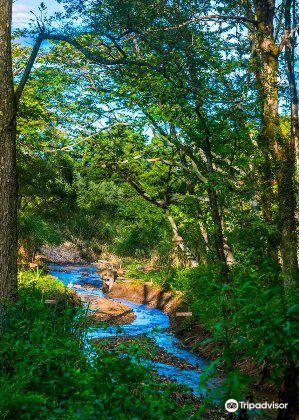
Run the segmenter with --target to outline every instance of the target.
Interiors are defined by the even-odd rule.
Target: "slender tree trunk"
[[[220,273],[222,277],[223,282],[229,282],[230,280],[229,274],[229,270],[225,253],[225,244],[223,232],[222,227],[222,221],[221,216],[219,210],[218,202],[218,198],[216,193],[214,189],[208,186],[207,191],[208,195],[210,204],[212,218],[214,226],[214,239],[215,247],[217,258],[220,264]]]
[[[296,14],[296,7],[298,6],[298,2],[295,0],[286,0],[285,11],[285,32],[287,36],[285,47],[285,57],[286,69],[289,85],[291,101],[291,125],[292,147],[294,147],[296,166],[297,177],[299,177],[299,115],[298,108],[299,104],[298,93],[296,82],[295,67],[295,58],[296,38],[296,34],[294,31],[292,34],[292,28],[296,27],[297,23]]]
[[[225,241],[223,232],[223,228],[224,222],[222,219],[219,207],[218,196],[213,180],[214,174],[212,151],[211,143],[210,139],[211,133],[201,112],[198,105],[195,110],[199,120],[201,123],[203,128],[206,133],[205,143],[203,149],[205,154],[206,160],[206,169],[209,179],[208,178],[207,192],[209,200],[211,211],[212,218],[214,226],[214,239],[217,258],[220,264],[220,272],[222,280],[225,284],[230,282],[229,268],[226,257],[225,252]]]
[[[223,222],[221,216],[219,208],[218,200],[218,196],[215,188],[212,181],[209,179],[207,182],[206,186],[214,229],[213,230],[213,238],[211,237],[211,242],[213,241],[214,246],[217,260],[220,266],[220,271],[221,277],[223,282],[226,283],[230,282],[229,269],[225,253],[225,243],[222,226]],[[211,153],[209,139],[206,139],[208,146],[204,151],[207,158],[206,167],[206,173],[211,176],[214,172],[212,165],[211,157]],[[196,158],[196,157],[192,155],[188,155],[198,170],[200,173],[200,164]],[[187,149],[185,153],[188,153]]]
[[[225,242],[222,227],[223,223],[220,211],[219,210],[218,195],[213,181],[214,173],[212,151],[211,143],[210,139],[212,134],[201,111],[201,104],[196,95],[194,98],[197,104],[195,108],[195,112],[202,127],[202,128],[206,134],[203,147],[204,152],[206,159],[205,165],[208,178],[207,192],[209,200],[214,227],[214,241],[216,254],[220,267],[220,274],[223,282],[225,283],[230,282],[229,268],[225,253]],[[194,60],[191,47],[187,52],[188,64],[192,85],[198,86],[200,83],[196,75],[196,64]],[[193,39],[192,35],[189,31],[188,35],[190,41],[190,45],[192,45]]]
[[[168,208],[165,209],[165,210],[170,224],[172,228],[173,236],[173,253],[177,255],[177,249],[179,248],[184,256],[185,256],[187,260],[191,267],[196,267],[198,266],[198,262],[194,257],[188,248],[184,243],[184,242],[183,238],[179,235],[177,226]]]
[[[261,130],[257,139],[257,146],[261,154],[262,159],[258,166],[259,177],[258,182],[258,195],[261,206],[263,218],[270,227],[276,228],[273,215],[273,205],[275,200],[275,196],[273,188],[274,182],[274,178],[269,140],[262,129]],[[251,48],[251,64],[250,71],[253,72],[260,105],[260,118],[263,123],[264,117],[264,111],[263,106],[264,100],[262,75],[263,71],[260,36],[260,31],[256,31],[256,27],[252,26],[249,29],[249,37]],[[266,250],[267,252],[268,258],[278,262],[278,242],[276,237],[271,237]],[[254,21],[253,5],[247,2],[245,15],[250,19]]]
[[[209,238],[207,230],[205,225],[203,221],[202,222],[203,217],[201,208],[198,206],[196,211],[196,215],[198,220],[201,239],[202,242],[204,247],[204,255],[198,255],[197,257],[198,261],[203,260],[205,263],[209,252]],[[188,191],[191,196],[195,195],[194,186],[191,180],[189,178],[188,180],[188,175],[184,169],[184,171],[186,176],[185,180],[187,188]],[[180,158],[184,168],[186,168],[188,165],[186,157],[184,153],[180,153]]]
[[[282,247],[281,248],[284,271],[287,283],[293,284],[294,280],[299,282],[297,247],[296,204],[296,198],[294,180],[296,172],[296,165],[298,170],[299,158],[298,154],[299,140],[298,98],[295,74],[295,42],[296,36],[291,34],[292,28],[291,10],[293,3],[294,11],[294,20],[293,25],[296,25],[296,15],[295,10],[296,4],[296,0],[286,0],[285,9],[285,32],[286,36],[285,53],[286,70],[289,83],[291,102],[291,139],[286,139],[285,150],[285,156],[282,157],[282,165],[284,165],[281,175],[281,180],[279,192],[282,197],[281,210]]]
[[[11,53],[11,30],[12,0],[0,0],[0,308],[2,320],[3,320],[3,305],[6,300],[13,298],[17,296],[17,185],[16,162],[16,109],[14,93]]]
[[[207,230],[205,224],[200,220],[199,219],[200,231],[203,241],[204,245],[205,255],[207,255],[209,251],[209,238]],[[202,213],[198,212],[198,218],[200,219],[201,214]]]

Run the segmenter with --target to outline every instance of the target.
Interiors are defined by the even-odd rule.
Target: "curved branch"
[[[55,41],[60,41],[65,42],[69,44],[74,47],[83,54],[86,58],[95,63],[109,66],[116,65],[129,65],[148,66],[147,62],[140,60],[127,60],[125,57],[117,59],[106,59],[101,55],[97,53],[90,50],[68,35],[58,34],[44,33],[44,39]]]
[[[163,201],[155,199],[149,195],[146,191],[131,178],[128,175],[124,176],[124,177],[128,184],[129,184],[135,189],[138,194],[142,196],[145,200],[161,208],[165,209],[166,207],[166,203]]]
[[[17,104],[19,101],[25,86],[28,80],[33,66],[40,48],[42,43],[44,39],[44,37],[43,33],[40,33],[37,38],[34,45],[30,56],[22,76],[20,81],[15,92],[15,98]]]

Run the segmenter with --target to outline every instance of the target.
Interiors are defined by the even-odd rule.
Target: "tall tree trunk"
[[[223,232],[223,222],[219,208],[218,195],[213,181],[214,173],[211,140],[212,134],[201,111],[201,99],[194,95],[194,99],[196,103],[195,112],[201,125],[203,130],[206,134],[202,147],[206,160],[205,165],[208,178],[207,192],[210,205],[214,228],[214,241],[217,259],[220,267],[220,273],[223,283],[230,282],[229,268],[225,252],[225,242]],[[197,77],[196,66],[192,52],[193,37],[187,27],[186,28],[190,43],[190,47],[187,52],[188,65],[192,86],[200,86],[200,82]],[[196,139],[194,143],[196,144]]]
[[[206,133],[203,149],[206,159],[206,170],[208,177],[207,193],[208,195],[211,211],[212,218],[214,226],[214,240],[217,257],[220,264],[220,272],[222,279],[223,283],[229,283],[230,279],[229,268],[225,252],[225,241],[223,232],[223,228],[224,222],[222,219],[220,210],[219,205],[218,195],[215,187],[213,179],[215,175],[214,173],[213,162],[212,150],[210,137],[211,133],[202,114],[200,108],[200,104],[194,109],[203,128]]]
[[[268,225],[274,227],[273,206],[275,199],[275,195],[273,189],[274,179],[269,141],[262,129],[257,139],[257,145],[261,154],[262,159],[258,166],[258,171],[260,175],[258,181],[258,195],[264,219]],[[251,60],[250,71],[253,72],[260,105],[260,118],[263,122],[263,105],[264,99],[262,77],[262,59],[259,33],[254,25],[249,28],[249,38],[251,49]],[[278,263],[278,246],[277,239],[274,237],[270,239],[266,250],[268,257]],[[245,13],[248,19],[254,20],[253,5],[248,2],[247,1]]]
[[[288,287],[299,283],[298,261],[297,254],[297,244],[296,221],[295,215],[296,207],[296,199],[294,185],[294,156],[293,149],[289,140],[286,139],[284,150],[279,149],[277,177],[278,189],[278,201],[279,219],[280,241],[280,245],[285,286]]]
[[[298,259],[297,253],[296,198],[294,182],[294,177],[296,173],[296,165],[298,172],[299,158],[299,130],[298,107],[298,95],[295,74],[295,33],[292,34],[292,22],[291,13],[293,4],[293,26],[296,26],[296,14],[295,10],[296,4],[296,0],[286,0],[285,9],[285,34],[286,38],[285,47],[285,54],[286,70],[289,83],[291,102],[291,138],[286,140],[286,146],[285,157],[282,162],[285,166],[282,176],[282,180],[280,188],[284,192],[283,199],[284,200],[281,204],[282,210],[282,237],[283,245],[281,251],[284,264],[284,272],[286,277],[287,283],[294,283],[294,279],[299,282]],[[283,208],[287,199],[289,201],[287,209]],[[288,198],[286,193],[290,193]]]
[[[207,190],[211,211],[212,218],[214,226],[214,238],[215,248],[217,256],[217,260],[219,261],[220,265],[220,272],[223,282],[230,282],[229,269],[225,253],[225,242],[222,227],[222,220],[219,209],[218,202],[218,198],[215,189],[208,186]]]
[[[295,169],[292,142],[288,137],[284,136],[281,131],[278,110],[278,84],[277,82],[279,49],[275,43],[274,34],[274,25],[275,1],[271,0],[254,0],[255,12],[258,23],[258,41],[261,54],[261,61],[262,69],[259,82],[260,90],[261,88],[260,96],[262,100],[262,111],[261,134],[264,144],[268,146],[270,151],[273,162],[274,174],[278,189],[277,199],[278,201],[278,212],[279,220],[278,227],[280,235],[280,246],[285,283],[289,285],[298,282],[297,238],[296,235],[296,223],[295,214],[296,202],[294,180],[294,173]]]
[[[206,263],[207,258],[209,251],[209,238],[207,230],[205,225],[202,219],[203,219],[203,215],[200,206],[198,206],[196,212],[196,216],[198,220],[201,240],[200,239],[203,244],[204,250],[204,255],[198,255],[196,260],[200,261],[200,260]],[[188,191],[191,196],[195,196],[195,191],[194,186],[192,182],[188,177],[186,170],[188,166],[187,160],[185,155],[181,151],[180,156],[180,158],[183,165],[185,176],[185,181],[187,188]]]
[[[231,281],[230,280],[229,269],[225,253],[225,242],[222,227],[223,223],[219,207],[218,196],[213,182],[209,178],[206,182],[206,188],[208,196],[212,219],[214,228],[213,231],[213,235],[211,235],[211,242],[213,242],[216,254],[216,257],[220,267],[220,272],[223,283],[227,283]],[[206,140],[208,146],[204,150],[207,160],[206,165],[206,172],[210,177],[213,176],[214,172],[212,165],[210,143],[208,137]],[[184,151],[198,170],[197,172],[200,173],[200,164],[196,157],[185,148]]]
[[[294,148],[295,156],[297,177],[299,177],[299,114],[298,110],[299,104],[297,87],[296,83],[295,66],[296,31],[292,30],[297,26],[296,11],[296,7],[299,3],[295,0],[286,0],[285,11],[285,32],[286,36],[285,51],[285,55],[286,69],[289,85],[291,101],[291,125],[292,147]]]
[[[11,32],[12,0],[0,0],[0,305],[1,317],[3,320],[3,304],[8,300],[17,296],[17,185],[16,162],[16,107],[14,93],[11,53]]]
[[[173,236],[173,254],[177,256],[177,250],[180,249],[183,255],[184,256],[191,267],[196,267],[198,266],[198,262],[184,243],[184,242],[183,238],[179,235],[178,228],[168,208],[165,209],[165,210],[170,224],[172,228]]]

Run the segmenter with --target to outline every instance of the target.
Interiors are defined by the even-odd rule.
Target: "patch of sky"
[[[31,22],[34,17],[33,13],[39,16],[39,8],[42,0],[16,0],[13,4],[13,28],[28,28]],[[63,6],[55,0],[46,0],[44,3],[47,9],[48,18],[49,17],[55,14],[54,13],[63,11]]]

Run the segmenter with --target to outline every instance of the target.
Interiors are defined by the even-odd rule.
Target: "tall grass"
[[[86,317],[83,310],[75,304],[74,298],[61,282],[38,272],[21,272],[19,276],[19,300],[12,306],[8,308],[8,324],[0,339],[0,418],[7,420],[56,420],[143,419],[173,419],[184,418],[190,411],[190,407],[179,407],[171,398],[171,387],[153,381],[151,374],[140,365],[131,362],[129,357],[119,358],[116,354],[95,350],[96,356],[93,363],[89,362],[84,351],[83,339],[86,332]]]

